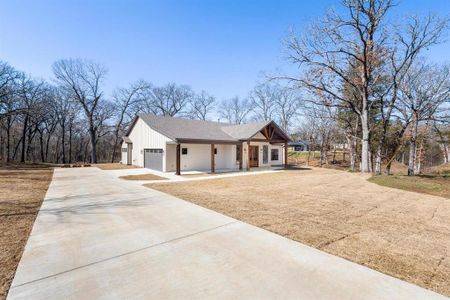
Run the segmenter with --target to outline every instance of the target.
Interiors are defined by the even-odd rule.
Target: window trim
[[[271,150],[271,161],[278,161],[279,159],[279,150],[278,148],[274,148],[272,149]],[[274,159],[275,154],[276,152],[276,159]]]

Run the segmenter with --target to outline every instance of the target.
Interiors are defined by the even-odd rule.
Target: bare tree
[[[219,108],[219,113],[221,117],[225,119],[228,123],[235,124],[240,124],[245,123],[247,117],[251,110],[251,107],[247,99],[241,99],[238,97],[234,97],[230,99],[222,101]]]
[[[291,127],[291,123],[293,119],[297,114],[299,110],[300,106],[301,100],[298,94],[298,92],[288,87],[283,87],[285,88],[280,88],[279,93],[279,97],[275,98],[275,102],[276,116],[279,123],[285,132],[290,132]]]
[[[130,121],[132,118],[132,114],[130,114],[130,109],[136,106],[140,106],[143,101],[144,94],[147,89],[151,88],[150,84],[142,80],[132,84],[127,88],[119,88],[115,91],[113,96],[114,102],[114,106],[116,121],[114,127],[112,151],[111,158],[111,162],[114,162],[116,157],[117,149],[120,139],[119,134],[124,131],[126,126],[128,126]]]
[[[148,94],[146,95],[144,105],[142,106],[142,110],[148,113],[152,113],[156,115],[171,116],[182,115],[187,112],[187,107],[188,103],[193,99],[194,94],[190,87],[183,85],[178,85],[171,83],[165,86],[161,87],[154,87],[148,90]]]
[[[91,61],[78,59],[61,59],[53,64],[53,72],[57,82],[64,91],[70,94],[72,98],[80,104],[84,112],[88,126],[91,150],[91,161],[97,164],[97,154],[96,150],[97,140],[97,127],[95,124],[95,117],[102,105],[103,93],[101,89],[101,85],[106,75],[106,69],[102,66]]]
[[[272,84],[268,83],[263,83],[258,85],[249,93],[250,105],[251,105],[255,120],[260,121],[268,121],[273,119],[276,109],[275,105],[281,96],[281,90],[276,86]]]
[[[188,114],[190,118],[194,119],[203,120],[207,120],[208,115],[211,113],[214,108],[215,102],[215,97],[211,95],[210,95],[204,91],[203,91],[193,97],[191,101],[190,108],[190,110]]]
[[[410,120],[410,137],[409,144],[410,148],[408,169],[408,175],[412,176],[417,172],[416,163],[417,145],[418,129],[421,122],[433,120],[433,118],[441,106],[449,102],[450,96],[450,66],[441,66],[421,64],[421,65],[410,69],[406,75],[404,81],[400,87],[402,93],[400,110],[403,114],[405,119]]]
[[[339,14],[333,11],[329,12],[320,23],[313,24],[307,32],[299,37],[294,34],[286,41],[291,61],[301,67],[304,75],[299,77],[284,77],[296,82],[309,91],[312,102],[318,95],[322,105],[350,108],[359,116],[362,134],[361,167],[361,172],[372,172],[372,167],[370,157],[370,137],[374,124],[371,112],[375,105],[379,104],[379,95],[391,95],[396,93],[392,90],[398,85],[397,77],[413,59],[419,50],[436,42],[441,33],[446,27],[447,21],[429,17],[422,24],[418,18],[413,18],[406,31],[400,31],[394,26],[387,28],[385,20],[386,14],[394,4],[391,0],[375,0],[371,1],[357,0],[342,1],[346,14]],[[384,87],[383,93],[375,92],[385,85],[387,62],[394,60],[392,65],[395,70],[390,78],[395,78],[394,82]],[[350,100],[342,94],[342,87],[345,83],[352,87],[353,96]],[[398,55],[393,45],[402,45],[404,49],[402,59],[396,60],[402,55]],[[392,31],[398,33],[393,43]],[[396,101],[394,96],[390,101]]]

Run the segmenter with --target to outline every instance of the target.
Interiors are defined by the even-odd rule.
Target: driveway
[[[37,218],[12,284],[8,299],[192,299],[204,298],[225,299],[235,298],[306,299],[440,299],[445,297],[304,245],[174,197],[117,178],[117,172],[102,171],[96,168],[77,168],[73,169],[56,169],[53,180]]]

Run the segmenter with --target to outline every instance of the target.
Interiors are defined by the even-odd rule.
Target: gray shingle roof
[[[217,122],[187,119],[171,117],[159,116],[148,114],[138,113],[137,117],[141,118],[149,127],[173,140],[208,140],[234,142],[241,140],[245,140],[250,138],[270,123],[270,121],[237,125]],[[130,127],[128,134],[128,135],[131,129]]]

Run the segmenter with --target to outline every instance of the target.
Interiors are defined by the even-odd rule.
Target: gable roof
[[[208,141],[208,140],[222,142],[236,142],[249,139],[270,124],[274,124],[278,129],[283,138],[290,140],[288,136],[272,121],[235,125],[224,123],[209,121],[185,119],[181,118],[162,116],[158,116],[150,114],[138,113],[127,132],[126,136],[128,136],[138,118],[141,118],[149,127],[175,141],[189,140]]]

